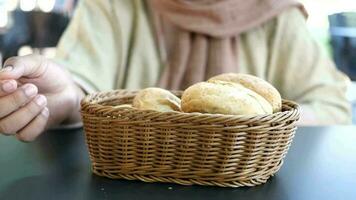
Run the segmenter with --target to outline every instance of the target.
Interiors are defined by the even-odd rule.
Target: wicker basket
[[[222,186],[227,187],[253,186],[264,183],[279,170],[291,143],[296,129],[296,122],[299,118],[299,106],[291,101],[283,101],[283,111],[270,115],[248,117],[227,115],[191,113],[145,111],[127,107],[113,107],[117,105],[131,103],[136,92],[121,90],[105,92],[90,95],[81,101],[81,110],[88,149],[92,165],[93,172],[98,175],[116,179],[140,180],[148,182],[169,182],[187,185],[193,184]],[[179,97],[181,92],[175,92]]]

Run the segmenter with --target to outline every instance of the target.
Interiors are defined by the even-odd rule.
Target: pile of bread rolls
[[[279,92],[270,84],[262,79],[251,75],[245,74],[227,73],[229,74],[223,74],[213,77],[207,81],[195,84],[186,89],[180,99],[169,91],[158,88],[147,88],[140,91],[133,100],[132,106],[138,109],[147,110],[154,110],[164,112],[174,111],[191,113],[193,112],[217,114],[240,115],[254,115],[271,114],[280,111],[282,102]]]

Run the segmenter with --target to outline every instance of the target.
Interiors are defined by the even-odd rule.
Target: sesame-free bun
[[[133,100],[132,106],[138,109],[145,110],[154,110],[162,112],[176,111],[180,111],[181,110],[180,105],[180,99],[169,91],[163,89],[157,88],[152,88],[154,87],[150,88],[147,88],[140,91],[138,93]]]
[[[224,74],[218,75],[209,79],[208,82],[215,81],[217,80],[230,82],[237,83],[255,92],[264,98],[272,105],[273,111],[274,112],[276,112],[281,111],[281,107],[282,103],[281,96],[277,89],[272,86],[271,84],[264,80],[255,76],[239,73],[228,73]]]
[[[217,114],[244,115],[252,115],[269,114],[273,113],[271,104],[265,99],[261,96],[252,90],[248,89],[241,85],[230,82],[221,81],[215,80],[217,81],[212,80],[208,82],[201,82],[193,85],[184,91],[182,96],[181,103],[182,111],[190,113],[195,112]]]

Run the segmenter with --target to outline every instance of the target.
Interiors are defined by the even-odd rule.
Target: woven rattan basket
[[[121,90],[109,92],[104,92],[90,95],[81,101],[81,110],[88,149],[92,165],[93,172],[98,175],[116,179],[142,180],[148,182],[168,182],[188,185],[192,184],[224,186],[228,187],[253,186],[264,183],[279,170],[291,143],[296,129],[296,122],[299,117],[299,106],[290,101],[283,101],[283,111],[270,115],[248,117],[227,115],[189,113],[146,111],[128,107],[114,107],[113,105],[127,104],[131,102],[136,92]],[[181,92],[175,92],[179,97]]]

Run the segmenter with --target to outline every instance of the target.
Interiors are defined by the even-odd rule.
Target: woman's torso
[[[121,28],[121,44],[123,51],[119,52],[122,59],[118,66],[124,75],[117,78],[116,88],[123,88],[132,89],[143,88],[156,85],[163,70],[165,65],[164,65],[160,51],[163,47],[159,48],[156,39],[150,14],[148,9],[143,0],[136,0],[132,1],[127,1],[127,5],[123,6],[123,1],[114,1],[114,13]],[[269,62],[269,52],[268,50],[270,34],[273,28],[273,22],[268,23],[255,28],[241,35],[238,50],[238,71],[242,73],[249,73],[267,79]]]

